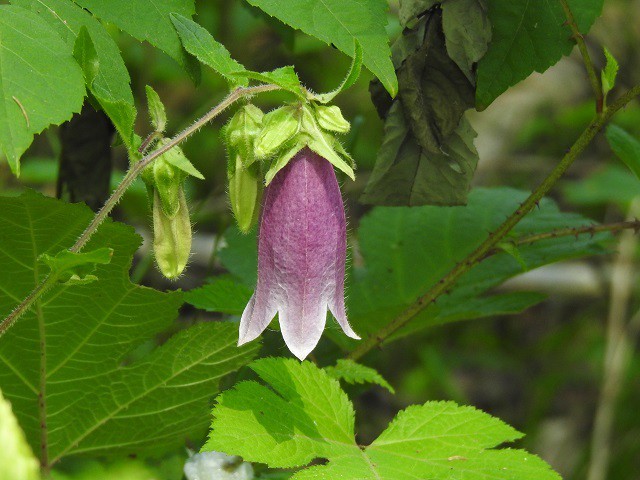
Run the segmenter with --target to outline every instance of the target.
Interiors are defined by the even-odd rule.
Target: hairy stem
[[[179,144],[216,117],[239,99],[261,93],[280,89],[278,85],[264,84],[259,86],[237,88],[228,95],[217,105],[197,121],[175,136],[163,146],[146,155],[139,161],[131,166],[122,180],[100,210],[96,214],[89,225],[83,232],[69,251],[76,253],[80,251],[87,243],[141,172],[157,158]],[[50,288],[58,280],[51,275],[47,275],[34,289],[0,324],[0,337]]]
[[[635,98],[640,96],[640,84],[628,91],[601,114],[596,116],[586,128],[561,160],[546,178],[514,212],[472,252],[430,289],[387,325],[361,342],[358,347],[347,356],[352,359],[358,359],[383,342],[397,331],[406,325],[419,313],[436,301],[438,297],[451,289],[460,277],[485,258],[497,245],[535,206],[551,189],[578,156],[588,145],[614,114]]]
[[[604,107],[604,97],[601,83],[598,75],[597,75],[595,67],[592,61],[582,34],[579,29],[574,16],[570,8],[567,0],[559,0],[565,13],[567,20],[567,24],[570,28],[583,59],[590,83],[594,93],[596,101],[596,111],[599,115],[603,111]]]

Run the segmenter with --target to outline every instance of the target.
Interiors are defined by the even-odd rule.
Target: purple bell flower
[[[359,339],[348,323],[345,309],[344,288],[346,245],[346,222],[342,198],[333,166],[324,158],[305,147],[297,153],[285,167],[277,173],[264,192],[263,205],[259,224],[257,288],[242,314],[238,345],[255,339],[263,332],[277,313],[285,343],[293,354],[302,360],[315,348],[325,327],[327,310],[331,311],[347,336]]]

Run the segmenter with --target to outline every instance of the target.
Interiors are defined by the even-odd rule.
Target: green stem
[[[599,115],[603,111],[604,107],[604,97],[601,83],[598,75],[597,75],[595,67],[592,61],[582,34],[579,29],[574,16],[570,8],[567,0],[559,0],[565,13],[567,20],[567,24],[570,28],[577,45],[582,56],[589,79],[592,88],[596,99],[596,111]]]
[[[496,246],[538,203],[551,189],[578,156],[588,145],[614,114],[635,98],[640,95],[640,84],[627,92],[588,125],[566,154],[546,178],[514,212],[480,245],[456,266],[436,284],[387,325],[374,334],[364,339],[347,357],[357,360],[406,325],[419,313],[437,300],[439,296],[450,290],[461,276],[486,257]]]
[[[197,121],[175,136],[163,146],[145,156],[139,161],[131,166],[122,180],[100,210],[96,214],[89,225],[83,232],[69,251],[77,253],[84,247],[124,194],[142,171],[157,158],[182,142],[209,122],[215,118],[239,99],[261,93],[280,89],[278,85],[265,84],[257,86],[237,88],[228,95],[217,105]],[[56,283],[57,278],[49,274],[31,292],[0,324],[0,338],[46,291]]]

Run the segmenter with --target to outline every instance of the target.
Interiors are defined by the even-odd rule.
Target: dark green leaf
[[[560,3],[556,1],[537,2],[505,0],[487,0],[490,21],[492,26],[492,40],[486,55],[479,61],[477,78],[476,107],[481,110],[487,108],[499,95],[534,72],[543,72],[558,61],[564,55],[568,55],[576,44],[571,38],[571,30],[565,24],[566,18]],[[581,32],[586,33],[602,10],[603,0],[568,0]]]
[[[422,148],[408,127],[401,104],[394,102],[385,122],[384,139],[379,151],[377,162],[360,201],[369,204],[401,206],[416,206],[428,204],[445,205],[458,205],[466,203],[470,183],[478,161],[478,155],[473,142],[476,134],[465,117],[461,118],[459,127],[450,137],[440,152],[434,153]]]
[[[442,4],[443,16],[443,28],[446,41],[447,52],[471,82],[475,82],[474,66],[486,53],[491,37],[491,27],[487,14],[486,0],[448,0]]]
[[[50,25],[37,15],[18,6],[0,5],[0,100],[2,104],[0,111],[0,149],[6,157],[11,169],[18,176],[20,172],[19,159],[32,142],[34,134],[39,133],[52,124],[59,124],[69,119],[74,112],[80,111],[85,93],[84,83],[81,70],[71,53],[58,34]]]
[[[442,28],[442,14],[438,11],[423,16],[414,29],[406,30],[393,46],[394,58],[399,80],[399,95],[392,103],[377,84],[372,84],[372,95],[381,115],[386,118],[383,144],[378,153],[377,162],[361,201],[372,204],[397,206],[434,204],[441,205],[455,205],[464,204],[477,161],[477,153],[473,144],[475,133],[463,116],[464,111],[473,105],[473,87],[465,75],[447,53]]]

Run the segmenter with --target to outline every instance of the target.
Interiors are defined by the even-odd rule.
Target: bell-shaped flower
[[[342,198],[333,166],[325,158],[304,147],[275,176],[264,192],[262,211],[259,222],[257,287],[243,313],[240,324],[239,345],[252,341],[263,332],[277,313],[283,337],[288,347],[297,358],[304,359],[316,346],[324,329],[328,309],[332,313],[347,336],[359,339],[348,323],[345,310],[344,287],[346,248],[346,222]]]

